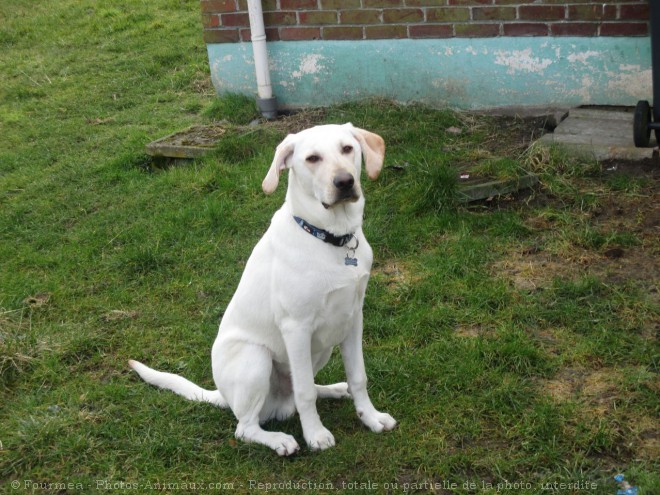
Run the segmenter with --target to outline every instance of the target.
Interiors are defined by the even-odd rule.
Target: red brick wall
[[[263,0],[262,5],[268,40],[346,40],[412,38],[487,37],[502,36],[644,36],[648,34],[648,0],[399,0]],[[210,43],[249,41],[250,36],[247,0],[201,0],[201,5],[205,42]]]

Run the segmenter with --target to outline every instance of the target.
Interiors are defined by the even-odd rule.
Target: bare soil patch
[[[602,175],[594,181],[590,178],[590,186],[598,197],[596,206],[581,213],[580,221],[607,240],[602,247],[584,246],[575,240],[568,240],[562,248],[545,249],[560,228],[546,212],[532,214],[525,219],[525,224],[533,231],[539,233],[537,243],[518,246],[504,256],[494,267],[495,273],[507,277],[516,288],[528,291],[546,287],[556,278],[574,278],[591,274],[607,284],[623,284],[632,283],[643,288],[654,300],[658,300],[658,281],[660,277],[660,244],[658,240],[660,232],[660,165],[650,161],[639,162],[621,161],[602,163]],[[618,177],[634,178],[639,183],[632,189],[622,191],[612,190],[604,185]],[[550,211],[554,209],[561,210],[563,205],[542,192],[532,199],[534,207],[547,206]],[[499,203],[498,208],[508,201],[511,207],[530,206],[528,197],[506,198]],[[628,237],[635,242],[619,243],[617,239]]]

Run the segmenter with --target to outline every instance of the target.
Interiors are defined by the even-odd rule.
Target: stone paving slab
[[[614,159],[640,160],[654,157],[657,153],[657,143],[652,132],[650,146],[646,148],[636,148],[633,141],[633,108],[619,107],[592,108],[588,107],[572,109],[568,112],[568,117],[562,121],[552,133],[545,134],[538,142],[542,144],[558,144],[582,156],[593,158],[600,161]]]
[[[146,150],[149,155],[156,157],[161,157],[181,159],[194,159],[205,155],[214,149],[218,142],[227,130],[226,125],[218,124],[212,125],[201,125],[193,126],[185,130],[171,134],[146,145]]]

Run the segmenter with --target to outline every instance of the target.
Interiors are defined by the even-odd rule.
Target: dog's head
[[[343,125],[329,125],[317,126],[286,137],[278,146],[271,166],[262,184],[263,191],[270,195],[277,187],[281,172],[289,168],[294,176],[289,179],[298,181],[301,189],[319,201],[326,209],[343,202],[355,202],[361,198],[360,175],[362,158],[364,158],[365,168],[369,178],[375,180],[380,173],[383,163],[385,147],[384,141],[380,136],[347,123]]]

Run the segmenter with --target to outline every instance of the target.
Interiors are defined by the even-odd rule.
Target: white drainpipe
[[[268,119],[275,119],[277,115],[277,106],[276,99],[272,93],[272,87],[270,79],[268,56],[266,44],[266,38],[261,1],[259,0],[248,0],[248,6],[251,35],[256,74],[258,94],[257,100],[257,104],[263,116]]]

